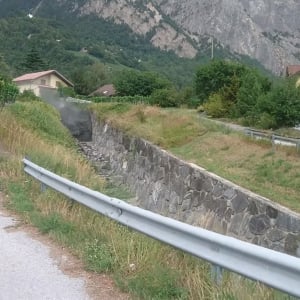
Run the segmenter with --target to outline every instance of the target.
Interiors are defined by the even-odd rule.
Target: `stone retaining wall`
[[[91,159],[108,162],[112,173],[121,177],[124,183],[128,185],[137,196],[139,200],[139,206],[164,215],[196,226],[200,226],[222,234],[232,236],[259,245],[300,257],[300,215],[234,184],[193,164],[186,162],[142,139],[128,136],[107,124],[100,122],[93,116],[93,140],[90,146]]]

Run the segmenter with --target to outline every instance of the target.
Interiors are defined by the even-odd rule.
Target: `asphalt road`
[[[50,255],[50,250],[47,246],[32,238],[25,232],[17,230],[10,230],[17,222],[11,218],[4,215],[0,212],[0,300],[61,300],[73,300],[90,299],[86,291],[84,278],[73,278],[64,274],[58,267],[56,261]]]

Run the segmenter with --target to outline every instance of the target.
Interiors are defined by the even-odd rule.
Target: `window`
[[[45,79],[41,79],[41,85],[46,85],[46,80]]]
[[[59,81],[56,81],[56,88],[58,88],[62,85],[61,84]]]

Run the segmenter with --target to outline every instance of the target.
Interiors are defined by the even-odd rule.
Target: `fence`
[[[300,149],[300,139],[295,138],[291,138],[278,135],[272,134],[271,135],[264,132],[247,128],[244,132],[245,132],[245,134],[255,138],[272,140],[271,141],[272,143],[272,145],[277,144],[289,146],[296,146],[297,151],[299,151]]]
[[[131,205],[121,200],[109,197],[63,178],[33,163],[26,159],[23,159],[24,167],[24,171],[41,182],[43,188],[48,186],[74,200],[122,224],[175,247],[207,261],[218,267],[214,268],[218,271],[221,267],[240,274],[251,279],[259,281],[294,296],[300,297],[300,259],[288,255],[241,241],[237,239],[212,232],[177,221]]]

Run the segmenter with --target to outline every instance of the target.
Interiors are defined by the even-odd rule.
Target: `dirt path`
[[[110,299],[122,300],[129,299],[129,296],[118,291],[110,277],[106,275],[100,275],[90,272],[85,271],[82,262],[72,255],[64,248],[56,244],[46,236],[41,234],[37,229],[29,225],[23,223],[18,217],[5,209],[5,205],[6,197],[0,193],[0,300],[24,300],[56,299],[71,300],[79,300],[83,299],[100,300],[112,300]]]

